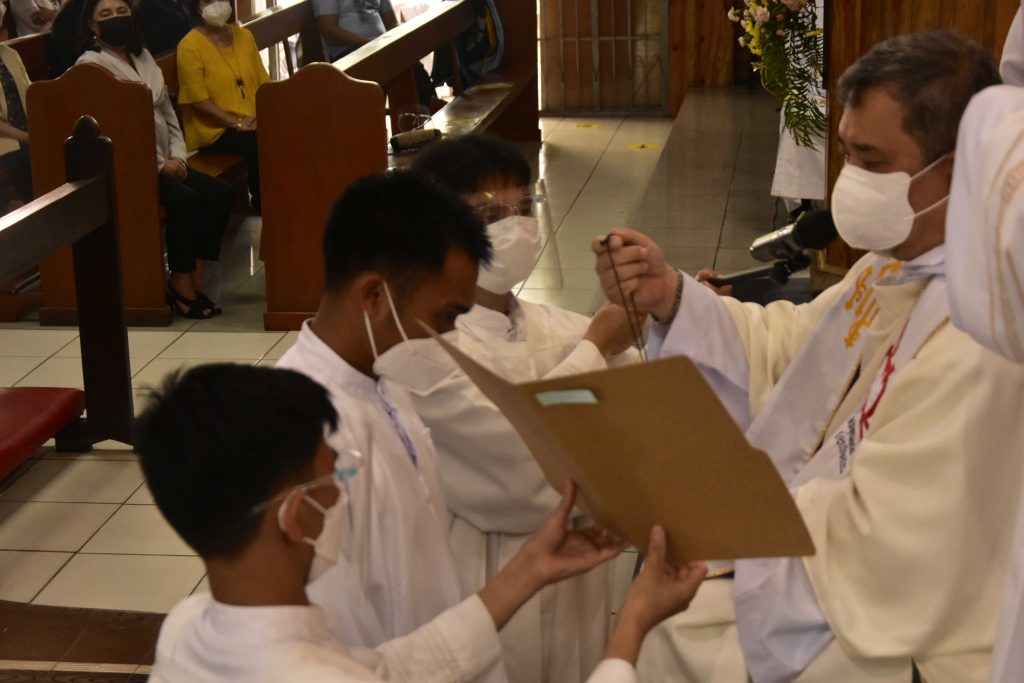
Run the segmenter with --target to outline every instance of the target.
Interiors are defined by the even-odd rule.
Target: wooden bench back
[[[25,66],[29,77],[32,81],[45,80],[52,77],[50,46],[50,33],[47,32],[9,40],[4,43],[18,52]]]
[[[114,144],[114,184],[122,260],[125,304],[130,324],[167,325],[170,320],[170,312],[164,302],[163,248],[159,217],[152,96],[145,85],[118,79],[100,66],[86,64],[73,67],[58,79],[33,83],[27,91],[27,104],[34,190],[37,196],[60,186],[66,179],[63,145],[80,116],[91,115]],[[77,316],[71,252],[66,249],[42,263],[43,301],[40,317],[42,324],[74,324]]]
[[[295,329],[315,312],[323,289],[322,236],[332,205],[344,189],[358,178],[382,172],[387,169],[385,112],[383,90],[375,83],[355,80],[329,64],[321,63],[303,67],[290,79],[264,85],[257,92],[258,127],[263,216],[261,244],[265,264],[267,287],[267,311],[264,324],[267,329]]]

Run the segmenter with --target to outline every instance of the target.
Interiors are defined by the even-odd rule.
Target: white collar
[[[340,389],[374,393],[376,380],[364,374],[349,364],[321,339],[311,327],[311,320],[305,320],[302,325],[296,346],[301,356],[313,359],[316,363],[312,365],[325,381]]]

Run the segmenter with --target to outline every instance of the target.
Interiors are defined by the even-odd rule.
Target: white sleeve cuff
[[[457,605],[447,610],[436,618],[433,623],[446,640],[466,679],[471,679],[501,659],[501,643],[493,619],[478,595],[473,595]]]
[[[560,377],[594,371],[602,370],[607,368],[607,361],[595,345],[590,340],[581,340],[569,355],[546,375],[545,379]]]
[[[635,683],[637,679],[635,668],[627,661],[620,659],[604,659],[595,670],[591,676],[587,679],[587,683]]]

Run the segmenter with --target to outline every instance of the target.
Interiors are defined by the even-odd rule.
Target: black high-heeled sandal
[[[209,319],[214,316],[208,305],[197,299],[188,299],[175,290],[172,285],[168,282],[166,286],[167,301],[174,312],[183,317],[189,319]],[[179,303],[188,309],[183,311]]]
[[[196,300],[202,304],[211,311],[213,316],[217,316],[223,313],[223,309],[203,292],[197,290],[196,296]]]

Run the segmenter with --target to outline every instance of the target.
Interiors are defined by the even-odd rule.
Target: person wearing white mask
[[[851,246],[869,250],[839,283],[803,306],[780,301],[763,307],[718,296],[667,265],[658,246],[642,234],[620,229],[594,240],[598,271],[607,294],[617,297],[616,272],[624,292],[659,322],[652,333],[650,356],[686,354],[697,363],[754,445],[767,452],[790,487],[818,550],[814,557],[735,561],[735,580],[708,581],[690,612],[667,622],[649,637],[638,668],[642,680],[663,680],[670,670],[704,681],[909,681],[915,665],[924,681],[984,681],[988,674],[995,622],[1018,498],[1024,428],[1018,414],[1024,371],[993,355],[950,324],[945,287],[945,219],[958,122],[971,96],[999,80],[990,53],[949,31],[907,34],[879,43],[842,74],[836,94],[843,113],[838,132],[847,161],[831,195],[838,232]]]
[[[256,94],[259,87],[270,80],[253,35],[250,31],[236,24],[234,6],[227,0],[188,0],[189,11],[201,21],[200,25],[188,32],[178,45],[176,53],[179,86],[178,102],[181,107],[185,140],[189,150],[200,150],[208,154],[244,156],[246,162],[247,182],[252,207],[257,213],[261,212],[257,139]]]
[[[338,416],[326,388],[302,374],[285,370],[215,363],[172,378],[153,397],[136,424],[136,448],[157,507],[177,533],[200,555],[208,572],[209,590],[186,598],[171,611],[161,627],[151,679],[155,683],[252,683],[286,681],[461,683],[499,657],[495,632],[538,587],[587,569],[615,554],[617,541],[601,534],[567,530],[567,518],[576,492],[570,483],[563,501],[490,588],[459,603],[422,628],[374,649],[353,647],[333,636],[323,610],[308,601],[304,585],[323,534],[358,527],[360,513],[348,493],[367,472],[362,454],[329,446],[347,416]],[[651,532],[652,562],[631,590],[617,631],[593,683],[634,683],[632,666],[643,634],[663,616],[686,606],[705,573],[699,563],[678,571],[664,562],[665,533],[657,526]],[[342,522],[331,528],[332,517]]]
[[[457,317],[469,311],[474,301],[479,264],[489,262],[490,246],[484,226],[467,205],[423,178],[402,171],[363,179],[351,185],[336,204],[326,226],[324,240],[325,290],[315,317],[304,323],[296,344],[279,360],[278,367],[300,371],[327,387],[336,410],[346,418],[330,441],[337,449],[352,448],[364,454],[366,475],[350,490],[354,508],[362,511],[348,543],[338,541],[344,526],[329,513],[324,523],[337,532],[320,538],[306,589],[311,601],[323,610],[330,628],[341,641],[352,646],[373,647],[411,633],[458,604],[465,596],[448,540],[447,508],[439,480],[437,457],[428,431],[416,414],[408,391],[379,373],[409,339],[428,336],[421,322],[442,333],[452,330]],[[473,680],[486,681],[508,680],[498,654]],[[483,630],[480,637],[498,642],[497,632]]]
[[[611,362],[635,360],[638,352],[624,353],[633,341],[624,308],[608,303],[592,319],[558,307],[519,300],[512,291],[529,277],[545,245],[535,209],[545,198],[531,196],[531,168],[513,144],[477,133],[438,142],[418,154],[411,168],[465,199],[486,224],[493,251],[491,262],[478,271],[475,306],[455,320],[455,329],[444,336],[465,352],[508,380],[519,382],[603,369]],[[479,591],[511,559],[559,498],[515,429],[435,341],[417,339],[390,352],[375,365],[376,372],[410,390],[414,407],[429,430],[438,453],[440,481],[450,516],[448,536],[465,592]],[[566,683],[583,681],[601,658],[609,633],[613,566],[608,564],[580,577],[549,587],[528,603],[501,632],[506,667],[512,683]],[[572,515],[577,524],[587,523],[579,512]]]
[[[1024,160],[1024,87],[1000,86],[985,90],[973,99],[961,122],[957,146],[957,165],[953,178],[948,219],[947,242],[949,246],[948,285],[952,323],[996,353],[1019,365],[1024,363],[1024,295],[1016,274],[1024,270],[1024,201],[1017,175]],[[1024,649],[1020,648],[1024,632],[1024,507],[1019,509],[1014,546],[999,620],[990,683],[1013,683],[1024,680]]]

